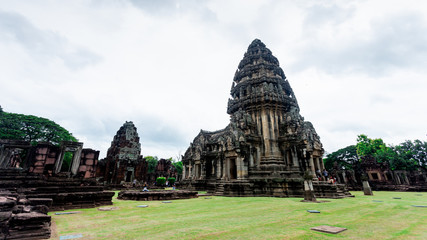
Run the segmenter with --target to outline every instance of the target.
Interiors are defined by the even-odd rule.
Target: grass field
[[[171,203],[163,203],[159,201],[125,201],[114,199],[114,206],[120,209],[112,211],[98,211],[97,208],[77,210],[82,213],[66,215],[55,215],[51,213],[53,225],[52,239],[57,239],[61,236],[67,235],[82,234],[82,239],[339,239],[427,239],[427,208],[414,207],[411,205],[427,205],[427,193],[401,192],[374,192],[374,196],[364,196],[362,192],[351,192],[356,198],[336,199],[326,199],[331,202],[319,203],[306,203],[300,202],[301,198],[284,198],[250,197],[241,198],[229,197],[213,197],[209,200],[202,196],[196,199],[176,200]],[[330,225],[349,229],[336,235],[313,231],[309,228],[321,225]],[[322,213],[309,213],[305,210],[318,210]],[[149,205],[149,208],[138,208],[137,205]],[[402,199],[392,199],[398,196]]]

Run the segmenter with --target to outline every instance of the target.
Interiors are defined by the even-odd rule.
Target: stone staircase
[[[338,199],[348,197],[354,197],[354,196],[350,194],[348,190],[344,184],[333,184],[321,181],[319,182],[313,182],[314,192],[316,198],[327,198]]]
[[[223,196],[224,194],[224,185],[223,183],[219,183],[217,184],[216,184],[214,193],[212,194],[215,196]]]

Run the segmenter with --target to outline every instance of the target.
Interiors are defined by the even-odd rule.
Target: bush
[[[156,180],[157,186],[163,186],[166,182],[166,178],[164,177],[158,177]]]
[[[171,186],[175,183],[176,179],[173,177],[169,177],[168,180],[170,186]]]

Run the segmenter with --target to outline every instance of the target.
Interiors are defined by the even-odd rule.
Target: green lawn
[[[53,240],[65,235],[82,234],[84,239],[333,239],[337,238],[346,239],[427,239],[427,208],[418,208],[410,205],[427,205],[427,193],[401,192],[374,192],[374,196],[364,196],[362,192],[351,192],[356,198],[332,199],[325,203],[306,203],[300,202],[301,198],[284,198],[250,197],[241,198],[229,197],[213,197],[209,199],[202,197],[196,199],[176,200],[171,203],[163,203],[159,201],[126,201],[114,199],[114,206],[120,209],[112,211],[99,211],[95,208],[78,210],[80,214],[60,215],[50,214],[56,225],[56,233],[53,233]],[[335,235],[313,231],[309,228],[321,225],[329,225],[347,228],[348,230]],[[309,213],[305,210],[318,210],[322,213]],[[149,205],[149,208],[138,208],[137,205]],[[373,202],[374,199],[383,202]],[[394,200],[393,197],[402,197]]]

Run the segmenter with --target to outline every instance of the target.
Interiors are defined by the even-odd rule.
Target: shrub
[[[166,178],[164,177],[158,177],[156,180],[157,185],[159,186],[163,186],[165,184],[166,180]]]
[[[175,183],[176,179],[173,177],[169,177],[168,180],[170,186],[171,186]]]

